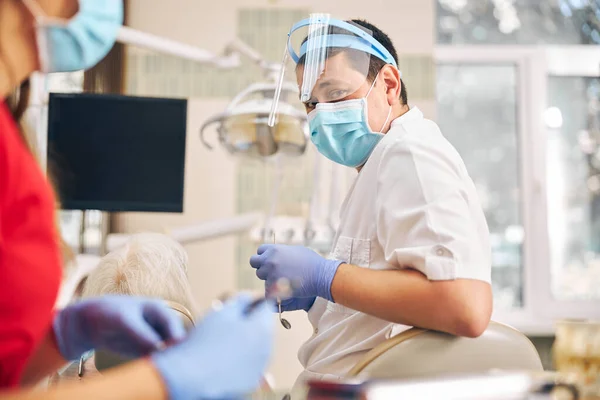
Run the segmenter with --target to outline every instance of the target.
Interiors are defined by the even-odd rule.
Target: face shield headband
[[[288,34],[288,40],[287,47],[289,55],[296,64],[309,50],[316,50],[320,48],[319,43],[323,46],[330,47],[349,48],[362,51],[376,57],[393,66],[398,68],[396,62],[388,50],[371,35],[355,25],[342,20],[323,17],[323,21],[318,20],[322,17],[306,18],[293,25]],[[309,41],[305,42],[301,47],[299,54],[294,51],[292,43],[289,39],[295,31],[301,28],[316,23],[322,23],[328,26],[333,26],[348,31],[354,35],[339,34],[327,35],[327,40],[318,41],[312,41],[315,45],[308,48]]]
[[[357,25],[340,20],[331,18],[329,14],[311,14],[311,16],[294,24],[288,34],[280,75],[276,88],[268,124],[270,126],[275,126],[280,93],[286,71],[286,69],[295,68],[303,58],[303,77],[300,89],[300,100],[305,103],[310,100],[314,88],[325,68],[326,62],[332,50],[341,49],[349,49],[354,50],[349,57],[360,74],[367,78],[370,57],[375,57],[398,69],[395,59],[385,47],[373,37],[369,29],[363,30]],[[300,36],[306,38],[299,47],[293,48]]]

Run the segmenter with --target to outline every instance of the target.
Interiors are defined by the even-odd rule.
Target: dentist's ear
[[[400,101],[401,81],[400,74],[397,68],[390,64],[387,64],[381,69],[380,74],[381,77],[386,86],[386,94],[389,106],[397,105]]]

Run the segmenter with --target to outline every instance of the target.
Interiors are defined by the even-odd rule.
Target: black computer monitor
[[[83,210],[157,212],[183,212],[183,206],[186,139],[187,100],[96,94],[61,94],[51,93],[49,103],[48,134],[48,166],[51,176],[55,179],[62,209]]]

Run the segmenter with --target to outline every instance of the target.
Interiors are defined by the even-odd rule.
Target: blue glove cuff
[[[316,299],[316,297],[312,297],[305,300],[302,305],[302,309],[307,312],[311,309]]]
[[[331,291],[331,287],[333,279],[336,273],[339,266],[344,263],[344,261],[338,260],[324,259],[322,264],[319,269],[320,275],[318,279],[317,296],[324,298],[331,302],[335,302],[332,296]]]
[[[285,299],[281,302],[281,308],[282,312],[301,310],[308,312],[313,305],[317,297],[312,297],[305,297],[307,298],[300,297]],[[279,308],[277,304],[273,304],[273,312],[278,312]]]

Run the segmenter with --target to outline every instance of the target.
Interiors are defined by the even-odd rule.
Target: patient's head
[[[188,255],[179,243],[165,235],[154,233],[140,233],[132,236],[125,246],[108,254],[102,258],[98,266],[88,277],[83,288],[82,297],[92,297],[110,294],[131,295],[157,298],[178,303],[182,305],[193,313],[193,303],[191,291],[187,275]]]
[[[167,236],[154,233],[134,234],[126,245],[104,256],[94,271],[89,274],[83,285],[81,297],[94,297],[108,294],[131,295],[157,298],[171,302],[177,303],[187,309],[173,312],[186,313],[188,309],[193,319],[194,311],[191,290],[187,276],[187,254],[180,244]],[[95,365],[104,354],[97,354],[73,363],[66,368],[63,372],[54,374],[50,379],[50,385],[56,385],[63,381],[80,380],[100,376]],[[82,371],[84,376],[78,376],[78,371]],[[175,310],[181,308],[174,305]]]

